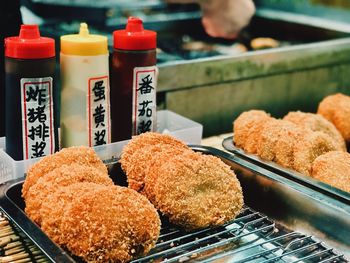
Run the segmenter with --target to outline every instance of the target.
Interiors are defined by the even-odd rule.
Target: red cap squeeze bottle
[[[129,17],[125,30],[115,30],[113,34],[114,46],[112,64],[111,103],[111,121],[112,142],[129,139],[134,135],[149,131],[155,131],[156,127],[156,92],[157,80],[156,53],[156,32],[149,30],[145,30],[141,19],[136,17]]]
[[[6,150],[9,155],[16,160],[28,159],[40,157],[54,153],[58,149],[57,114],[56,92],[54,87],[55,81],[55,43],[54,39],[40,36],[39,27],[36,25],[22,25],[20,31],[19,36],[9,37],[5,39],[5,71],[6,77],[5,90],[6,96],[5,106],[6,112],[5,118],[6,126],[5,130],[6,142]]]

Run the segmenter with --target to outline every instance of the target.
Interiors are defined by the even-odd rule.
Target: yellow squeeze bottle
[[[108,48],[107,37],[99,35],[89,34],[87,23],[81,23],[79,34],[65,35],[61,37],[61,50],[60,54],[61,74],[61,107],[60,116],[61,146],[66,147],[82,145],[89,146],[95,146],[110,143],[110,102]]]

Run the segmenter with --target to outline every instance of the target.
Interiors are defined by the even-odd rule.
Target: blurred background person
[[[251,18],[255,12],[255,8],[254,4],[252,0],[165,0],[169,3],[197,3],[200,5],[202,12],[202,23],[206,31],[210,36],[215,37],[219,37],[223,38],[232,39],[236,37],[239,31],[249,23]]]

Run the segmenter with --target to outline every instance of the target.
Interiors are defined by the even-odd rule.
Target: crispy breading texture
[[[310,132],[303,137],[295,144],[294,149],[294,163],[293,168],[297,171],[301,173],[306,175],[310,175],[312,164],[315,159],[319,156],[328,152],[337,150],[337,146],[334,142],[330,136],[322,132]]]
[[[164,215],[169,217],[170,222],[179,225],[188,230],[221,225],[230,220],[234,219],[239,213],[243,205],[243,196],[240,184],[233,171],[217,157],[197,154],[199,155],[198,160],[189,161],[186,156],[177,156],[162,165],[158,168],[158,175],[153,189],[156,201],[156,206]]]
[[[181,158],[181,160],[186,160],[190,163],[195,161],[199,161],[200,157],[201,159],[201,154],[195,152],[191,150],[186,150],[178,154],[174,154],[174,151],[164,151],[162,155],[158,158],[154,158],[150,160],[150,163],[145,178],[145,186],[142,192],[141,193],[145,195],[155,206],[156,204],[156,200],[154,190],[155,184],[156,186],[156,181],[158,178],[159,170],[162,165],[167,162],[172,162],[173,160],[174,159]]]
[[[144,179],[147,168],[151,158],[157,158],[163,154],[163,149],[165,148],[169,149],[171,147],[175,153],[184,150],[189,150],[188,146],[182,142],[168,135],[161,134],[152,132],[149,132],[136,136],[125,146],[121,155],[120,163],[123,170],[126,173],[128,181],[128,186],[133,189],[137,191],[141,191],[144,186]]]
[[[334,125],[320,114],[308,113],[298,111],[296,112],[290,112],[282,119],[292,122],[301,127],[309,129],[313,131],[318,131],[323,132],[333,138],[335,142],[338,146],[338,151],[346,151],[346,145],[344,139],[341,134]]]
[[[75,195],[74,202],[71,202],[67,207],[62,218],[60,229],[67,248],[73,253],[83,258],[89,262],[127,262],[136,257],[144,255],[154,246],[159,236],[160,230],[160,220],[157,212],[151,203],[143,196],[131,189],[116,186],[112,187],[106,187],[92,188],[89,192],[79,195]]]
[[[54,170],[39,178],[36,184],[35,184],[28,190],[26,200],[26,204],[25,211],[30,218],[39,225],[41,224],[41,220],[40,211],[42,203],[46,196],[54,192],[61,187],[80,182],[89,182],[106,185],[114,185],[112,181],[107,174],[93,167],[85,165],[77,164],[72,164],[68,165],[64,165]]]
[[[288,121],[276,119],[272,119],[264,123],[261,133],[256,142],[257,146],[257,153],[262,159],[270,161],[276,161],[276,153],[279,152],[278,160],[285,158],[280,155],[286,154],[286,155],[290,154],[286,151],[290,151],[292,149],[280,149],[280,151],[277,150],[277,147],[284,147],[283,142],[283,138],[287,137],[290,133],[290,131],[294,130],[298,130],[298,127],[294,124]]]
[[[350,154],[346,152],[340,151],[331,151],[320,156],[315,159],[312,165],[312,169],[311,176],[327,184],[331,185],[340,189],[347,192],[350,192]]]
[[[335,127],[339,130],[346,142],[350,142],[350,97],[340,93],[336,93],[338,94],[331,95],[324,98],[319,104],[317,113],[321,115],[333,123]]]
[[[74,147],[66,148],[52,155],[47,156],[43,158],[29,168],[27,175],[22,188],[22,198],[26,199],[29,188],[33,186],[37,182],[39,178],[61,166],[66,164],[70,164],[74,163],[86,165],[94,167],[102,172],[107,174],[107,168],[100,159],[97,155],[94,150],[88,147],[82,146]]]
[[[59,245],[63,245],[67,242],[64,237],[60,227],[62,218],[65,211],[68,206],[73,202],[76,197],[81,195],[85,193],[89,193],[95,189],[103,188],[106,186],[93,183],[83,182],[85,183],[75,183],[65,187],[62,187],[58,189],[44,198],[40,209],[41,225],[42,230],[54,241]]]
[[[242,113],[233,123],[234,141],[235,145],[245,150],[250,153],[256,153],[256,139],[260,134],[262,126],[268,120],[272,119],[269,114],[264,111],[260,110],[251,110]]]

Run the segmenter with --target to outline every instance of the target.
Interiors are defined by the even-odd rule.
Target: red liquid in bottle
[[[111,90],[111,130],[113,142],[129,139],[134,135],[143,132],[140,128],[143,124],[148,124],[152,119],[152,125],[144,125],[145,130],[153,131],[155,126],[155,113],[156,71],[156,33],[152,31],[144,30],[140,19],[136,18],[129,18],[126,30],[118,30],[114,32],[114,48],[112,60],[112,68],[111,73],[112,77]],[[155,97],[151,98],[142,96],[149,96],[150,93],[146,94],[146,89],[142,95],[139,89],[146,81],[148,84],[148,91],[153,92]],[[145,119],[141,118],[145,115]]]

